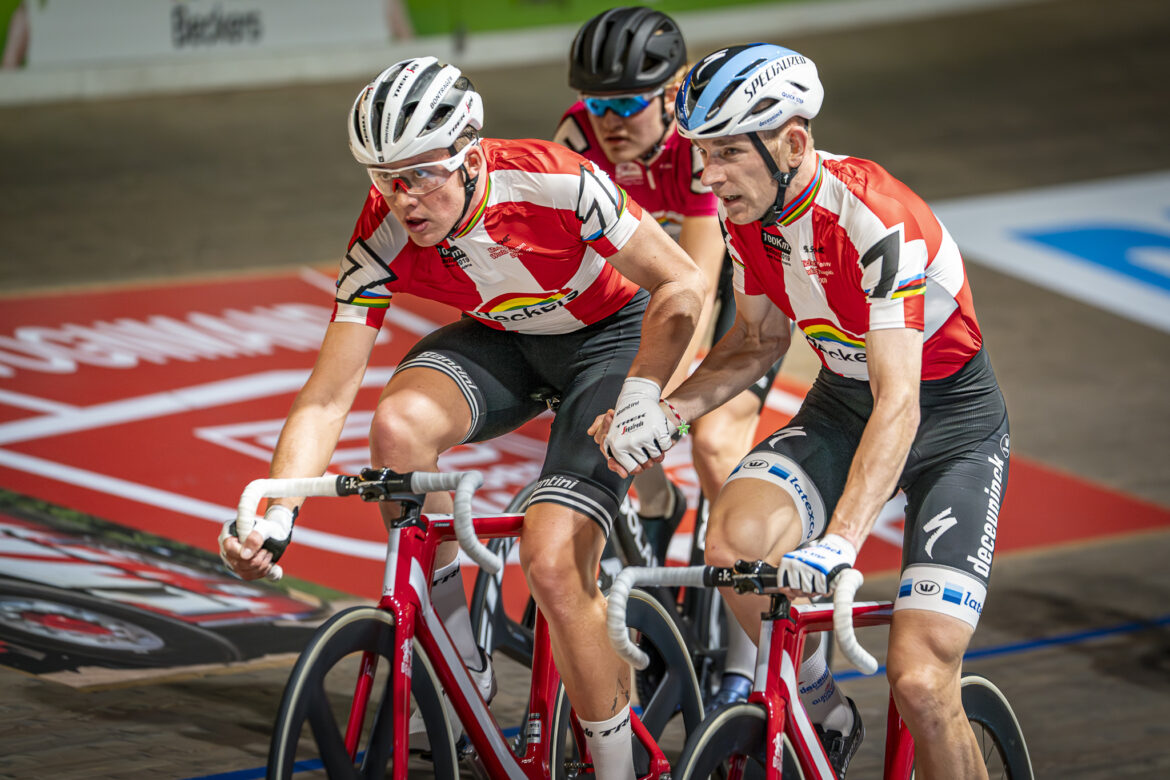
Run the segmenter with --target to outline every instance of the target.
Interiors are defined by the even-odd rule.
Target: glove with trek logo
[[[673,437],[686,425],[664,402],[660,403],[660,387],[653,380],[637,377],[628,377],[624,382],[616,403],[613,421],[605,438],[605,452],[628,472],[658,457],[671,446]]]
[[[278,561],[290,542],[293,527],[300,509],[274,504],[268,507],[264,517],[255,522],[253,530],[260,533],[264,540],[261,548],[272,552],[272,563]],[[224,542],[230,536],[238,536],[236,521],[224,522],[219,538],[220,556],[229,570],[233,570],[225,554]],[[246,540],[240,539],[241,545]]]
[[[829,534],[821,539],[808,544],[784,555],[780,563],[780,586],[810,594],[829,594],[832,581],[839,572],[853,567],[858,553],[849,541],[836,534]]]

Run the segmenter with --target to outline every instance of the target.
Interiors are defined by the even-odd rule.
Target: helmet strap
[[[665,102],[665,95],[660,95],[663,130],[661,134],[649,151],[640,158],[644,164],[648,164],[663,148],[665,139],[669,133],[673,117],[671,113],[667,110]]]
[[[451,238],[462,229],[464,221],[470,208],[477,187],[479,175],[472,177],[467,173],[466,163],[459,168],[459,173],[462,178],[462,182],[464,190],[464,205],[460,215],[453,227],[446,237],[447,239]],[[455,154],[454,147],[451,147],[451,153]]]
[[[761,221],[765,226],[769,226],[777,222],[779,217],[783,210],[786,191],[788,185],[799,170],[800,165],[787,172],[782,172],[779,168],[772,155],[756,131],[747,134],[753,144],[762,157],[771,174],[771,178],[777,183],[777,191],[774,202],[763,214]]]

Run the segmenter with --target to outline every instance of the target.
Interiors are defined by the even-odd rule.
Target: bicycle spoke
[[[307,715],[313,735],[321,754],[322,761],[331,777],[343,767],[348,767],[352,773],[353,762],[346,749],[344,737],[322,688],[309,708]]]

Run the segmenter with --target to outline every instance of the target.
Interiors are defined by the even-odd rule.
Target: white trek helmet
[[[824,93],[814,63],[796,52],[777,45],[758,43],[722,49],[705,57],[688,73],[677,95],[675,108],[679,134],[688,139],[706,139],[745,134],[764,160],[777,187],[773,204],[762,214],[761,221],[765,226],[775,223],[783,211],[786,189],[799,168],[782,172],[758,132],[779,128],[794,117],[813,119],[821,109]]]
[[[483,123],[483,100],[458,68],[441,63],[435,57],[419,57],[398,62],[385,70],[359,93],[353,105],[348,123],[349,145],[356,160],[363,165],[379,165],[438,149],[448,150],[453,154],[455,141],[468,125],[479,131]]]

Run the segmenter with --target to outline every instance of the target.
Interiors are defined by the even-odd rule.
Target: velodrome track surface
[[[1170,489],[1166,464],[1170,362],[1165,333],[987,268],[969,257],[968,270],[988,348],[1010,406],[1015,455],[1055,478],[1012,487],[1029,493],[1028,544],[1001,554],[969,668],[993,678],[1012,699],[1029,739],[1039,777],[1163,777],[1170,773],[1170,639],[1167,634]],[[287,284],[301,266],[333,263],[349,234],[366,185],[345,149],[342,119],[358,83],[1,110],[0,284],[8,311],[113,301],[129,286],[136,307],[153,298],[168,304],[236,277],[252,296],[264,296],[253,272],[271,273],[272,288]],[[816,60],[829,96],[815,129],[819,147],[878,160],[932,202],[1170,169],[1165,133],[1170,111],[1160,79],[1170,68],[1170,8],[1162,2],[1068,0],[832,34],[786,36],[761,24],[751,37],[783,42]],[[0,777],[251,777],[262,764],[267,731],[288,667],[278,666],[81,691],[0,668]],[[511,137],[548,135],[569,99],[561,62],[548,67],[472,72],[486,99],[488,134]],[[884,690],[880,679],[847,681],[871,732],[849,776],[872,777],[879,773]],[[98,441],[97,459],[135,449],[160,461],[168,456],[165,437],[155,441]],[[524,694],[513,669],[501,664],[506,680],[496,712],[515,712]],[[1095,523],[1069,534],[1077,500],[1090,495]],[[871,577],[868,595],[888,598],[894,580]],[[807,354],[785,369],[796,384],[808,376]],[[4,486],[21,490],[27,477],[4,470]],[[300,352],[287,364],[308,367],[312,353]],[[210,548],[215,533],[204,522],[198,536]],[[21,325],[0,313],[3,336]],[[1128,520],[1137,514],[1147,521],[1139,533]]]

